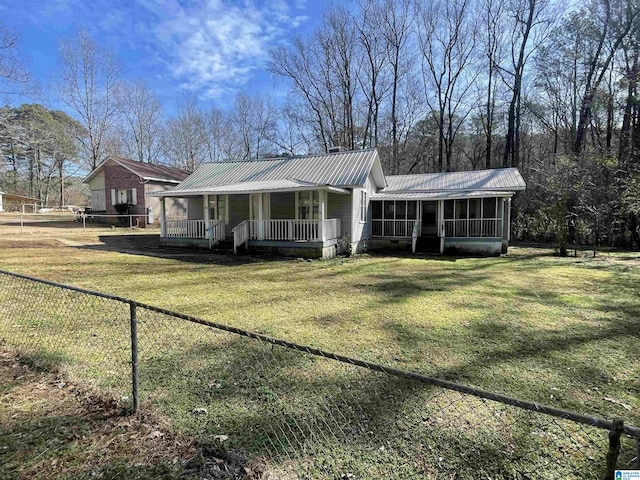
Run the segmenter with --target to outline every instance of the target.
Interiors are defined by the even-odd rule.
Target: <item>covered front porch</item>
[[[509,224],[510,198],[509,193],[495,192],[470,192],[457,194],[457,198],[438,198],[437,194],[404,194],[380,195],[372,198],[372,246],[398,246],[408,248],[413,252],[427,252],[436,253],[455,252],[481,254],[498,254],[504,251],[510,237]]]
[[[185,196],[187,203],[187,218],[166,218],[164,206],[165,196],[161,197],[161,225],[160,244],[178,246],[183,245],[209,248],[225,245],[236,253],[249,250],[272,251],[277,254],[329,258],[336,255],[342,235],[343,206],[350,203],[350,191],[328,186],[313,186],[305,185],[273,187],[270,191],[257,190],[260,185],[245,185],[245,191],[234,191],[239,187],[235,184],[232,192],[230,187],[197,195]],[[247,192],[248,187],[255,187]]]

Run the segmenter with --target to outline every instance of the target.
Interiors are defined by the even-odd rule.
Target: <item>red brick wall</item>
[[[104,169],[105,176],[106,204],[106,213],[110,215],[118,214],[113,205],[111,194],[113,189],[119,190],[136,188],[137,204],[131,207],[130,212],[131,215],[146,215],[145,196],[145,191],[144,184],[141,183],[139,177],[123,167],[119,165],[110,166],[105,164]]]

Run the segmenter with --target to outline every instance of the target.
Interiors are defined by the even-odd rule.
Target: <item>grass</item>
[[[515,248],[502,258],[420,258],[369,256],[313,262],[177,252],[154,248],[154,239],[146,235],[124,236],[109,232],[72,232],[0,237],[0,267],[6,269],[110,293],[278,337],[592,415],[625,418],[628,423],[640,424],[640,354],[637,346],[640,335],[640,256],[624,252],[560,259],[544,248]],[[268,449],[286,464],[307,464],[307,475],[319,478],[336,471],[367,477],[378,469],[392,468],[398,478],[462,472],[472,464],[476,471],[499,472],[494,478],[517,477],[513,466],[536,465],[529,452],[542,451],[552,458],[558,453],[557,439],[571,432],[573,467],[601,450],[586,453],[593,442],[604,449],[606,432],[585,433],[569,424],[548,423],[548,419],[422,387],[251,342],[143,312],[140,317],[142,383],[146,401],[168,417],[177,430],[197,434],[230,434],[232,445],[258,452]],[[65,358],[53,358],[52,363],[94,365],[95,371],[83,370],[83,376],[102,386],[121,387],[118,381],[126,378],[126,336],[116,349],[122,371],[106,353],[89,361],[82,339],[91,336],[103,352],[113,351],[114,327],[107,320],[122,317],[121,327],[126,329],[126,311],[114,312],[95,304],[90,311],[104,311],[104,321],[55,327],[58,340],[74,338],[77,348],[65,350]],[[349,449],[358,455],[336,454],[336,441],[349,437]],[[363,413],[370,429],[335,433],[346,425],[360,425]],[[69,315],[60,304],[39,321]],[[454,451],[468,452],[468,457],[442,455]],[[295,434],[277,429],[297,425]],[[492,425],[491,433],[473,427]],[[116,370],[111,379],[104,370]],[[301,446],[285,443],[298,439]]]
[[[3,460],[0,464],[0,477],[4,479],[58,479],[127,478],[136,480],[162,478],[167,480],[180,478],[181,464],[176,461],[193,454],[194,446],[190,439],[177,437],[151,418],[135,419],[122,417],[117,406],[64,381],[60,376],[52,372],[30,369],[3,348],[0,352],[0,379],[3,394],[0,398],[0,442]]]

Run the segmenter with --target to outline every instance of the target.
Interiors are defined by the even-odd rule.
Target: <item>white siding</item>
[[[91,191],[98,190],[105,190],[105,175],[103,170],[99,172],[88,182],[89,188]]]
[[[295,192],[275,192],[270,194],[271,219],[295,219]]]
[[[187,218],[190,220],[199,220],[203,219],[204,212],[203,211],[203,196],[198,196],[196,197],[189,197],[187,200]]]
[[[365,188],[354,188],[352,196],[352,207],[351,211],[352,219],[352,233],[351,240],[355,251],[362,251],[364,244],[370,240],[371,234],[371,211],[370,204],[372,195],[376,190],[371,172],[365,183]],[[367,218],[365,223],[360,221],[361,195],[362,190],[367,192],[366,200],[368,204],[367,209]]]
[[[227,237],[232,236],[231,230],[243,221],[248,220],[250,211],[249,200],[250,196],[247,194],[242,194],[240,195],[229,195],[229,222],[226,233]]]
[[[167,184],[145,183],[145,207],[153,209],[154,220],[159,221],[161,213],[160,201],[160,197],[152,197],[148,195],[149,193],[168,190],[175,186],[172,184]],[[187,199],[176,197],[166,197],[165,199],[166,219],[183,219],[187,217]]]
[[[352,218],[351,214],[352,202],[352,195],[346,195],[329,192],[327,200],[327,219],[341,219],[341,236],[350,236],[352,227]]]
[[[106,211],[106,193],[104,189],[100,190],[91,190],[91,205],[92,211],[96,212],[101,211]]]

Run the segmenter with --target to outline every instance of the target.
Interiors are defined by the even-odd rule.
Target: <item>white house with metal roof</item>
[[[233,242],[234,249],[270,250],[282,254],[329,258],[347,247],[358,253],[369,247],[395,248],[442,253],[448,251],[495,254],[505,251],[509,240],[509,214],[511,197],[526,185],[516,168],[479,171],[410,175],[385,176],[376,148],[308,156],[249,161],[208,163],[202,166],[173,189],[151,194],[161,198],[161,245],[213,246],[226,241]],[[187,215],[183,218],[166,217],[165,199],[178,197],[187,200]]]

